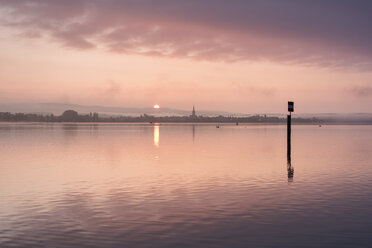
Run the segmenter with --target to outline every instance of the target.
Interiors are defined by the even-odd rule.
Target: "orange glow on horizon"
[[[157,104],[156,104],[152,107],[155,109],[159,109],[161,107]]]

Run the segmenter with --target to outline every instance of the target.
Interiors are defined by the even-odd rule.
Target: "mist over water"
[[[220,129],[213,125],[171,124],[71,124],[0,123],[0,247],[367,247],[371,243],[372,217],[372,126],[292,126],[291,162],[294,176],[289,178],[287,163],[286,125],[220,125]]]

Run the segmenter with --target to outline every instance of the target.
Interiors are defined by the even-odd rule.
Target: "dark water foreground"
[[[292,132],[292,156],[291,165],[294,170],[293,178],[287,178],[286,126],[233,125],[217,128],[213,125],[166,125],[128,124],[124,125],[104,124],[16,124],[2,123],[0,129],[0,247],[370,247],[372,240],[372,126],[294,126]]]

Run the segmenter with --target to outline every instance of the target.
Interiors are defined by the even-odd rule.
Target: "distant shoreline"
[[[237,125],[233,122],[222,122],[224,123],[218,122],[152,122],[154,123],[146,122],[92,122],[94,121],[88,122],[80,122],[48,121],[50,122],[42,121],[1,121],[0,119],[0,124],[55,124],[78,125],[85,125],[83,124],[92,125],[109,124],[116,125],[114,124],[145,125],[149,126],[160,125],[205,125],[205,126],[209,125],[213,126],[217,125],[221,126],[258,125],[267,125],[284,126],[288,124],[283,122],[278,123],[260,122],[252,123],[254,122],[241,122]],[[372,122],[368,123],[362,122],[325,122],[321,124],[311,123],[292,123],[292,126],[318,126],[322,127],[323,126],[371,126]]]
[[[247,117],[220,116],[199,116],[195,115],[185,116],[163,116],[161,117],[144,114],[136,117],[130,116],[113,116],[109,117],[105,116],[101,116],[97,113],[93,113],[82,115],[73,110],[66,110],[62,115],[56,116],[52,114],[48,115],[19,113],[0,112],[0,122],[22,122],[55,123],[147,123],[151,124],[158,123],[169,123],[214,124],[233,124],[237,125],[242,124],[286,124],[287,118],[263,115],[255,115]],[[372,125],[372,118],[364,119],[360,120],[356,119],[333,119],[329,118],[320,119],[315,117],[309,118],[292,117],[292,124],[297,125],[309,124],[310,125]]]
[[[19,113],[0,112],[0,121],[11,122],[70,122],[93,123],[151,123],[213,123],[259,123],[282,124],[286,123],[286,118],[263,115],[255,115],[247,117],[220,116],[199,116],[195,115],[185,116],[156,116],[145,114],[136,117],[130,116],[113,116],[109,117],[105,116],[101,116],[97,113],[93,113],[82,115],[73,110],[66,110],[62,115],[56,116],[52,114],[48,115]],[[293,123],[308,123],[315,124],[319,123],[319,120],[315,118],[293,118]]]

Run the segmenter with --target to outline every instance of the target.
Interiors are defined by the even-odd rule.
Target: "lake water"
[[[214,125],[168,124],[68,124],[0,123],[0,247],[233,247],[372,247],[372,126],[293,126],[292,139],[291,164],[287,165],[286,125],[221,125],[219,129]]]

